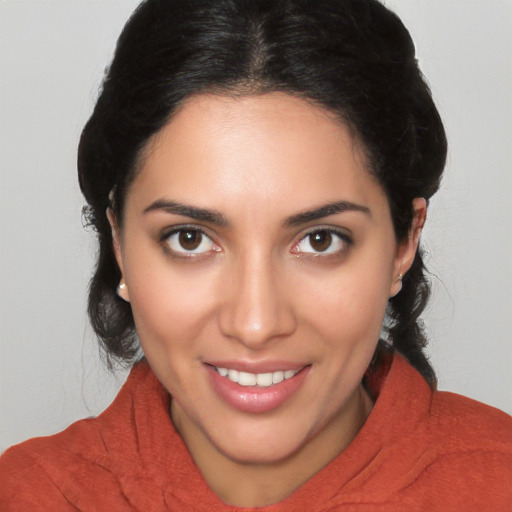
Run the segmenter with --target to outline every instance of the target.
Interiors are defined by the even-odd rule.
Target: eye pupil
[[[310,235],[310,241],[311,247],[315,250],[319,252],[323,252],[329,248],[332,242],[332,234],[327,231],[318,231]]]
[[[184,230],[179,232],[179,242],[182,248],[186,250],[193,250],[198,248],[202,240],[202,236],[200,232],[193,230]]]

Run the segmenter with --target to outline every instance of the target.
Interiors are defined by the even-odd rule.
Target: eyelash
[[[344,255],[353,244],[353,240],[348,236],[346,232],[329,227],[321,228],[315,228],[304,235],[293,247],[291,252],[297,255],[297,256],[302,255],[306,257],[334,257]],[[327,248],[322,251],[316,251],[311,244],[311,237],[320,233],[328,235],[332,238]],[[314,250],[311,251],[301,251],[296,249],[309,238],[309,246]],[[332,245],[336,240],[343,245],[340,249],[329,251]]]
[[[202,256],[209,252],[220,252],[220,248],[215,243],[209,235],[201,228],[194,226],[188,226],[179,226],[163,233],[160,237],[159,241],[165,252],[171,256],[177,258],[197,258]],[[201,237],[198,247],[191,250],[188,250],[183,247],[179,241],[177,243],[181,245],[181,250],[173,248],[171,245],[173,236],[186,233],[194,233]],[[212,247],[211,249],[200,252],[195,252],[197,248],[199,248],[208,240]]]
[[[220,252],[221,249],[204,230],[197,226],[176,226],[169,231],[165,231],[160,237],[159,241],[166,253],[175,258],[198,258],[210,252]],[[344,255],[353,243],[352,239],[344,232],[330,227],[323,228],[319,227],[312,230],[303,235],[298,242],[293,245],[291,252],[297,256],[312,257],[334,257]],[[186,233],[199,235],[201,238],[197,247],[191,250],[184,248],[180,240],[176,242],[181,246],[181,250],[171,246],[172,236],[187,234]],[[311,243],[311,237],[317,234],[325,234],[332,238],[325,250],[315,250]],[[310,251],[298,250],[299,246],[309,240],[309,246],[314,250]],[[194,252],[206,242],[211,244],[211,248],[200,252]],[[329,250],[336,240],[343,245],[340,249],[333,250]]]

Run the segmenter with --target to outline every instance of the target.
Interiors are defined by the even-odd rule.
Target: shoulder
[[[490,493],[489,499],[505,500],[508,507],[512,507],[512,417],[500,410],[463,396],[447,392],[433,392],[428,425],[432,448],[437,457],[436,466],[441,473],[447,475],[455,475],[456,481],[473,493],[479,488],[483,494]]]
[[[0,459],[0,509],[11,512],[34,509],[44,510],[46,508],[60,506],[59,510],[67,510],[65,500],[50,476],[31,454],[31,446],[26,450],[24,444],[7,450]]]
[[[62,489],[73,475],[89,473],[92,466],[100,463],[101,453],[100,445],[94,438],[93,429],[89,428],[87,419],[74,424],[65,431],[50,437],[35,438],[8,449],[0,459],[0,507],[1,511],[30,510],[44,510],[58,507],[58,510],[77,510],[69,504]],[[87,471],[83,470],[88,465]]]
[[[409,403],[418,402],[418,395],[422,395],[421,405],[416,412],[417,421],[398,443],[403,450],[409,451],[414,462],[410,470],[414,475],[411,479],[411,489],[416,488],[427,504],[444,503],[444,510],[459,510],[462,495],[464,495],[465,510],[512,510],[512,417],[502,411],[469,398],[453,393],[428,389],[419,383],[401,392],[403,396],[409,396]],[[405,372],[416,372],[411,367]]]
[[[454,443],[458,446],[492,447],[496,449],[505,448],[508,452],[512,447],[512,417],[500,410],[472,399],[454,393],[442,391],[433,391],[429,417],[432,427],[439,431],[450,443]]]
[[[401,356],[396,354],[389,377],[389,386],[388,393],[392,395],[392,400],[388,400],[387,407],[392,406],[401,419],[415,431],[420,432],[436,445],[449,449],[491,449],[512,451],[512,417],[500,410],[467,397],[453,393],[430,388],[421,375]]]
[[[489,406],[468,398],[447,392],[434,392],[430,413],[425,430],[425,447],[422,472],[419,480],[426,502],[443,504],[443,511],[459,510],[463,502],[465,511],[512,511],[512,418],[503,412]]]
[[[97,496],[103,491],[110,496],[118,496],[122,500],[122,492],[118,478],[119,468],[126,460],[120,461],[126,450],[126,457],[136,452],[137,442],[137,432],[130,420],[134,413],[135,391],[147,394],[146,401],[158,400],[160,396],[150,393],[154,380],[146,365],[140,365],[132,370],[127,381],[112,404],[99,417],[81,420],[73,424],[61,433],[51,436],[31,439],[6,450],[0,459],[0,511],[31,510],[76,510],[75,503],[81,502],[85,504],[88,497],[84,495],[84,490],[94,488]]]

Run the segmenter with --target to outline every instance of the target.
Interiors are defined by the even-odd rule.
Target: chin
[[[224,435],[222,439],[215,439],[210,436],[210,441],[218,451],[231,460],[238,463],[249,464],[277,465],[291,458],[304,448],[315,435],[314,433],[300,432],[290,433],[289,428],[282,432],[283,427],[276,426],[262,427],[248,430],[242,428],[236,429],[236,433],[230,436]]]
[[[228,458],[234,462],[247,465],[278,465],[285,462],[292,457],[299,451],[303,444],[288,447],[281,444],[275,446],[271,445],[266,446],[260,443],[256,446],[248,446],[238,449],[230,445],[224,452],[220,447],[220,451]]]

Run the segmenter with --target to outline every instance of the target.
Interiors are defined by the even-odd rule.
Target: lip
[[[230,406],[235,409],[244,412],[257,414],[272,411],[280,406],[297,393],[304,382],[310,370],[310,365],[299,365],[295,363],[287,363],[274,361],[262,363],[230,362],[218,362],[218,364],[209,363],[204,365],[213,388],[219,397]],[[283,370],[294,370],[299,369],[298,373],[292,377],[270,387],[242,386],[220,375],[213,366],[234,369],[251,373],[265,373]]]

